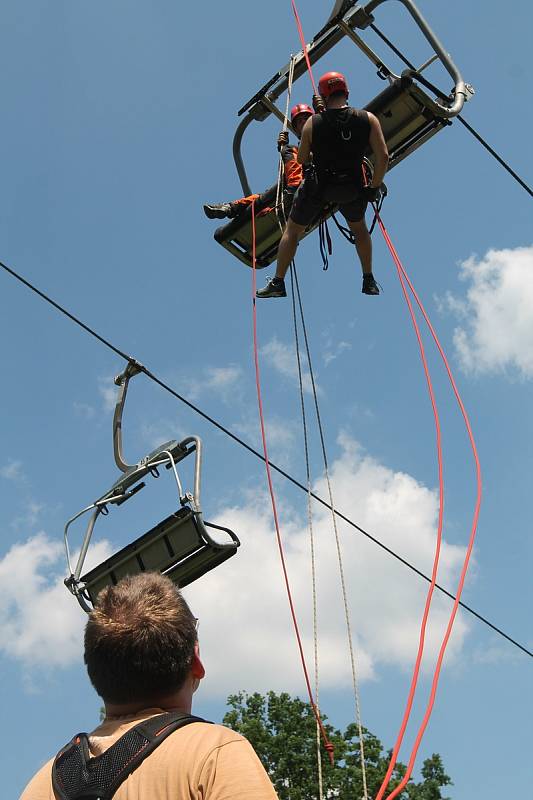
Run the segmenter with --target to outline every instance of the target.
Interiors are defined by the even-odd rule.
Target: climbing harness
[[[329,256],[331,256],[333,251],[332,242],[328,226],[328,217],[324,216],[321,220],[318,227],[319,231],[319,246],[320,254],[322,259],[323,271],[327,271],[329,267]],[[387,188],[384,182],[380,188],[377,200],[373,205],[375,211],[373,220],[369,229],[369,234],[372,235],[377,221],[377,215],[381,210],[384,201],[387,194]],[[341,234],[350,244],[355,245],[356,241],[356,236],[348,227],[339,222],[335,211],[331,211],[331,218]],[[364,185],[371,182],[373,173],[373,164],[365,157],[363,164]]]
[[[125,462],[122,449],[122,417],[130,379],[146,369],[138,362],[130,358],[124,371],[114,379],[118,392],[113,421],[113,446],[116,465],[123,473],[106,493],[67,521],[64,531],[64,540],[69,576],[64,583],[86,612],[90,612],[100,590],[108,585],[115,585],[120,578],[147,570],[163,572],[181,587],[188,585],[235,554],[240,544],[239,539],[231,530],[204,521],[200,504],[200,486],[202,459],[202,443],[198,436],[190,436],[180,442],[173,440],[164,443],[133,465]],[[181,507],[146,533],[82,576],[83,567],[96,522],[100,516],[107,515],[111,506],[119,507],[146,486],[144,479],[150,476],[158,479],[163,468],[172,471],[177,487]],[[68,537],[69,529],[73,522],[91,511],[76,565],[72,567]],[[176,464],[195,452],[194,488],[192,493],[184,492]],[[208,527],[225,532],[227,540],[221,543],[210,537]]]
[[[135,769],[170,735],[186,725],[197,722],[212,724],[199,717],[178,712],[170,712],[153,716],[131,728],[102,754],[91,758],[89,746],[89,739],[87,733],[79,733],[64,747],[59,751],[52,765],[52,784],[57,800],[111,800],[120,786]]]

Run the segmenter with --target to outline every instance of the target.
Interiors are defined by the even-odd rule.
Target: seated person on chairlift
[[[257,291],[257,297],[286,297],[284,279],[289,266],[294,257],[300,237],[330,201],[337,203],[350,229],[355,236],[355,244],[363,272],[362,293],[379,296],[379,289],[372,273],[372,241],[364,219],[367,203],[376,201],[388,164],[388,150],[379,121],[373,113],[349,107],[347,103],[349,92],[345,77],[339,72],[328,72],[319,80],[319,93],[325,105],[325,110],[312,116],[306,121],[302,134],[297,158],[300,164],[305,165],[312,161],[312,167],[305,170],[305,177],[296,193],[288,220],[278,248],[276,275],[264,288]],[[369,145],[374,155],[374,172],[369,186],[363,186],[363,156]]]
[[[232,201],[220,204],[207,204],[203,206],[204,212],[209,219],[235,218],[250,206],[254,199],[256,211],[264,214],[271,210],[271,204],[275,201],[277,186],[274,186],[262,194],[255,194]],[[288,131],[282,131],[279,135],[277,144],[282,158],[284,170],[284,208],[288,214],[293,197],[303,178],[302,164],[297,161],[298,147],[288,144]],[[300,139],[304,125],[313,114],[312,108],[304,104],[296,104],[291,111],[291,123],[298,139]]]

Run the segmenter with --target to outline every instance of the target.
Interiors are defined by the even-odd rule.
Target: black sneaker
[[[279,278],[274,277],[273,279],[268,279],[267,285],[262,289],[257,290],[256,297],[260,298],[281,297],[286,297],[286,292],[284,280]]]
[[[216,219],[231,218],[234,216],[234,212],[231,203],[224,203],[220,204],[205,204],[203,208],[205,215],[210,219]]]
[[[372,273],[368,274],[364,274],[363,276],[362,293],[369,295],[379,295],[380,291],[378,285],[373,277]]]

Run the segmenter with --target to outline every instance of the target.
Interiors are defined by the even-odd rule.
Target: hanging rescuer
[[[324,110],[308,119],[303,128],[297,159],[304,167],[305,177],[295,195],[288,221],[279,245],[275,277],[267,283],[266,287],[257,291],[257,298],[286,297],[284,279],[289,266],[294,257],[299,239],[328,203],[333,202],[337,204],[356,240],[356,248],[363,272],[362,293],[370,295],[379,295],[379,289],[372,273],[372,244],[365,220],[367,204],[376,200],[388,165],[388,150],[379,121],[373,113],[347,106],[349,91],[346,79],[340,72],[328,72],[320,78],[318,89]],[[374,172],[370,185],[364,186],[363,157],[368,145],[374,155]]]

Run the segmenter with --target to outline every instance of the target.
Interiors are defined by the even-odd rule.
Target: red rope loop
[[[476,534],[481,502],[481,470],[478,454],[469,419],[446,356],[427,313],[414,287],[401,262],[378,212],[374,205],[376,217],[386,243],[393,258],[419,343],[432,404],[434,404],[434,396],[420,333],[406,286],[408,286],[421,312],[441,357],[465,423],[475,463],[477,488],[476,500],[469,540],[462,568],[455,599],[445,634],[442,641],[435,668],[428,703],[412,749],[406,772],[400,784],[388,795],[387,800],[393,800],[406,786],[411,776],[420,744],[433,710],[443,659],[452,630],[461,596]],[[415,665],[409,694],[403,719],[387,772],[375,800],[381,800],[385,792],[392,773],[410,715],[419,672],[428,613],[434,588],[441,544],[443,500],[443,486],[441,479],[440,426],[436,416],[437,437],[439,457],[439,521],[434,566],[434,570],[421,626],[419,652]]]

